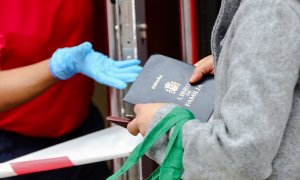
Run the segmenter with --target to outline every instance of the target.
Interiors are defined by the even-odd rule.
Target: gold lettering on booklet
[[[201,90],[203,86],[204,85],[199,85],[195,88],[194,92],[193,90],[192,92],[185,104],[185,106],[189,107],[191,105],[195,98]]]
[[[189,91],[191,85],[190,84],[186,84],[182,90],[179,94],[180,95],[176,98],[179,100],[182,100],[183,99],[185,95],[190,93],[190,89]]]
[[[183,104],[187,107],[189,107],[193,102],[196,97],[201,90],[203,85],[197,85],[194,90],[192,90],[190,89],[191,85],[190,84],[186,84],[179,94],[177,98],[177,100],[178,100],[182,101],[186,96],[187,98],[187,99],[185,103]]]

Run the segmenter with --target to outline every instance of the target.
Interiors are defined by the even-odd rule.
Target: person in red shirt
[[[0,163],[79,136],[96,131],[102,128],[101,123],[101,116],[97,110],[91,103],[94,80],[99,83],[120,89],[125,88],[128,83],[133,81],[141,69],[139,60],[115,61],[94,50],[89,42],[93,42],[94,33],[93,28],[93,5],[92,0],[33,0],[29,1],[19,0],[0,0],[0,134]],[[43,179],[89,180],[98,179],[103,179],[109,175],[105,162],[29,175],[20,176],[6,179],[26,179],[30,180]]]

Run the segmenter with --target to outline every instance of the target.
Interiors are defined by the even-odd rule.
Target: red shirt
[[[85,41],[92,41],[93,37],[93,6],[91,0],[0,0],[0,68],[3,70],[15,68],[35,63],[50,58],[52,54],[57,48],[77,45]],[[72,130],[77,127],[83,122],[87,115],[89,105],[93,90],[93,81],[82,75],[77,75],[66,81],[60,81],[44,93],[31,101],[16,108],[0,114],[0,129],[34,137],[58,137]]]

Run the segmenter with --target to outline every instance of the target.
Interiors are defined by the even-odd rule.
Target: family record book
[[[147,61],[142,70],[128,91],[123,100],[131,104],[146,103],[175,103],[190,110],[194,114],[196,118],[203,122],[207,122],[213,111],[214,106],[215,88],[215,81],[212,75],[205,75],[202,80],[195,84],[190,84],[189,80],[195,68],[193,65],[168,57],[161,55],[152,55]]]

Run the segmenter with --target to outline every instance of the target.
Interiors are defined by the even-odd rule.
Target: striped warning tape
[[[77,138],[51,147],[32,153],[4,163],[0,163],[0,178],[15,176],[32,173],[51,170],[68,167],[108,160],[128,156],[133,149],[143,140],[142,136],[133,136],[128,133],[127,129],[118,126],[114,126],[100,131]]]

